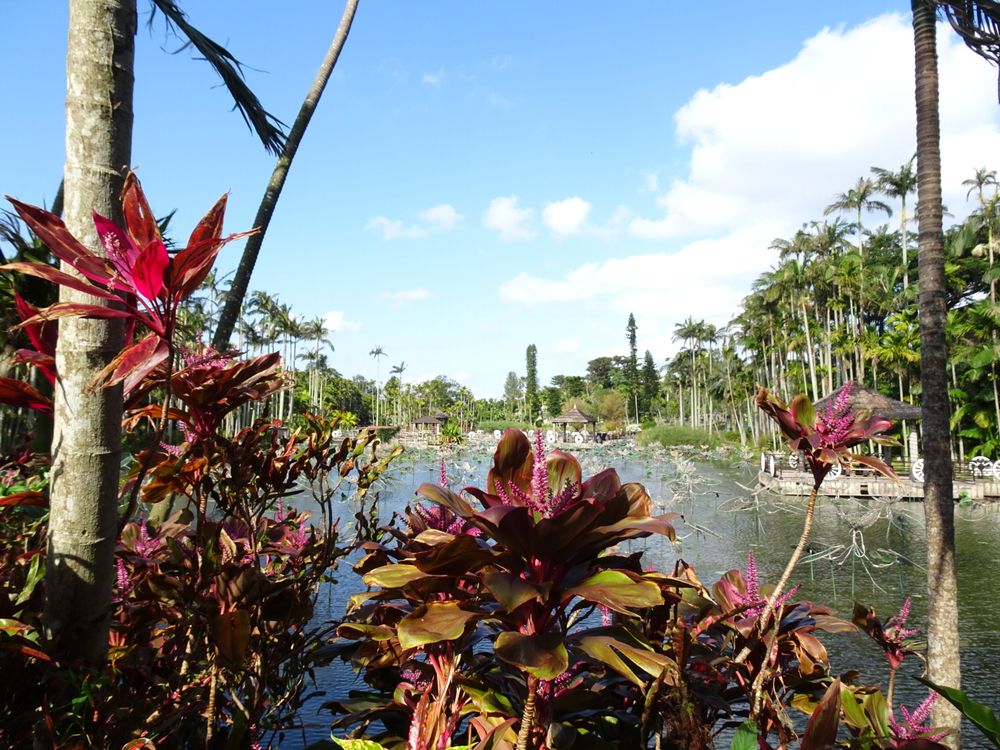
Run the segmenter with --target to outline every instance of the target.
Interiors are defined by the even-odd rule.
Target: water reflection
[[[580,454],[585,477],[611,465],[625,480],[644,483],[659,511],[676,511],[684,515],[674,546],[660,537],[629,542],[628,551],[645,550],[645,566],[668,570],[681,558],[693,565],[706,586],[730,569],[745,567],[748,551],[753,549],[763,583],[778,579],[800,535],[805,501],[755,493],[753,469],[747,464],[689,461],[668,453],[618,448]],[[849,620],[854,601],[873,606],[883,620],[898,611],[907,595],[914,601],[910,624],[925,633],[926,599],[924,523],[922,504],[872,499],[820,498],[810,548],[792,579],[800,586],[797,597],[829,605]],[[1000,555],[996,542],[1000,528],[1000,512],[992,506],[962,505],[956,510],[963,682],[966,690],[975,699],[995,707],[1000,690],[1000,677],[992,666],[1000,663],[1000,652],[990,582],[997,580]],[[383,523],[408,503],[421,483],[439,481],[436,453],[417,453],[396,465],[388,482],[381,487],[378,514]],[[888,672],[879,648],[861,633],[824,636],[835,672],[858,669],[862,680],[885,684]],[[347,562],[338,569],[336,583],[322,591],[316,616],[324,621],[342,617],[348,596],[363,588]],[[447,455],[448,476],[453,487],[484,484],[489,453],[465,450]],[[364,686],[347,666],[337,662],[316,676],[327,700]],[[920,662],[911,656],[904,664],[896,684],[897,701],[913,707],[927,694],[924,687],[902,675],[920,674]],[[312,725],[305,734],[309,741],[328,737],[329,718],[322,712],[309,711],[303,718]],[[963,747],[988,747],[971,727],[964,734]],[[343,502],[343,534],[354,535],[347,522],[357,510]]]

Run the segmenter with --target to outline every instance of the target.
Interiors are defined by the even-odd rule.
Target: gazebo
[[[566,442],[567,428],[568,425],[582,425],[585,433],[587,426],[592,426],[592,433],[596,434],[597,419],[581,411],[575,403],[572,407],[561,415],[552,419],[553,425],[562,425],[562,441]]]
[[[439,412],[434,415],[421,417],[414,420],[414,429],[419,432],[423,432],[432,431],[436,434],[440,434],[441,428],[449,420],[449,415],[443,412]]]

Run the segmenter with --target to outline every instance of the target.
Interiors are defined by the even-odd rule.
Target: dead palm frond
[[[149,21],[150,27],[158,9],[166,20],[168,30],[187,40],[175,53],[192,46],[197,50],[205,61],[209,63],[220,77],[233,98],[235,107],[239,110],[248,126],[255,131],[267,150],[276,156],[280,153],[285,141],[284,123],[268,112],[244,80],[242,63],[224,47],[202,33],[189,22],[186,15],[173,0],[152,0],[153,8]]]

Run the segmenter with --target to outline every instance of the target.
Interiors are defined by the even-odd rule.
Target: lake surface
[[[623,480],[644,483],[659,512],[680,511],[686,520],[677,524],[678,542],[673,545],[661,538],[632,541],[632,549],[646,549],[645,564],[669,572],[679,557],[694,565],[701,581],[709,586],[730,568],[745,569],[749,549],[754,551],[762,583],[776,583],[800,535],[805,500],[755,493],[756,460],[690,461],[664,451],[617,444],[578,452],[586,477],[610,466],[616,469]],[[819,498],[809,554],[800,562],[792,581],[800,586],[796,599],[807,599],[833,607],[841,616],[850,619],[854,601],[873,606],[883,621],[897,612],[908,595],[914,601],[909,625],[925,632],[926,592],[923,504],[886,499]],[[956,507],[963,687],[975,699],[1000,710],[1000,649],[994,593],[1000,578],[1000,507],[969,504]],[[394,464],[380,492],[379,514],[383,523],[412,500],[419,484],[438,481],[438,453],[416,450]],[[858,668],[865,682],[886,684],[887,671],[882,653],[867,636],[859,634],[823,635],[834,673]],[[452,450],[445,455],[451,487],[483,486],[493,446]],[[347,562],[337,570],[337,584],[326,587],[317,604],[317,619],[324,621],[342,618],[347,597],[364,588]],[[348,690],[365,686],[346,664],[336,663],[316,676],[324,694],[315,704],[347,695]],[[926,688],[906,676],[920,674],[920,661],[910,656],[896,677],[896,702],[912,708],[926,696]],[[329,737],[329,715],[308,708],[303,717],[308,742]],[[963,732],[963,747],[991,747],[973,727]],[[302,736],[287,737],[281,747],[302,747]],[[344,502],[343,520],[351,519],[357,509]]]

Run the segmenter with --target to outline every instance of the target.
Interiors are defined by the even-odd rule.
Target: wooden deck
[[[863,468],[844,472],[838,477],[828,476],[820,487],[819,496],[860,497],[885,497],[912,500],[922,500],[924,496],[923,482],[913,479],[908,472],[909,467],[895,462],[893,466],[900,478],[895,481]],[[812,490],[813,480],[811,473],[790,465],[786,456],[774,454],[774,462],[770,460],[771,454],[764,454],[761,468],[758,474],[758,484],[777,494],[793,496],[808,496]],[[973,476],[964,466],[955,466],[953,484],[953,496],[955,500],[967,498],[978,501],[1000,501],[1000,484],[995,476]]]

